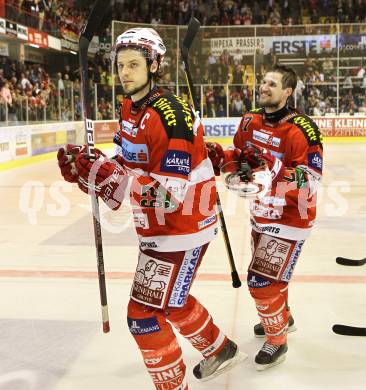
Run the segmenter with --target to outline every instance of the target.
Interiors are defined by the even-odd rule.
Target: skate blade
[[[292,325],[292,326],[288,328],[287,333],[291,333],[296,331],[297,329],[296,325]],[[267,336],[263,335],[259,335],[255,334],[255,337],[258,338],[264,338]]]
[[[227,372],[237,365],[239,364],[248,358],[248,355],[244,353],[237,350],[237,352],[234,356],[234,357],[229,360],[225,362],[212,374],[206,377],[199,379],[200,382],[203,382],[211,380],[218,376],[223,374]]]
[[[270,364],[264,365],[257,364],[256,366],[256,370],[259,371],[263,371],[267,369],[277,365],[283,362],[286,358],[286,356],[284,355],[282,355],[274,362]]]

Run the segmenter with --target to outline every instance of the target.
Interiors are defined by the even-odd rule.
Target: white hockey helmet
[[[147,58],[152,61],[156,59],[160,65],[163,60],[166,52],[166,48],[160,36],[154,29],[150,28],[140,28],[136,27],[128,30],[123,33],[117,37],[115,44],[112,49],[111,56],[112,63],[115,63],[116,58],[118,51],[122,48],[134,47],[145,51]]]

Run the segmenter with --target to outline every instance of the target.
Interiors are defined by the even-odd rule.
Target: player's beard
[[[149,74],[147,76],[147,81],[141,85],[136,87],[130,91],[126,91],[122,83],[123,93],[126,95],[132,96],[138,93],[144,89],[151,81]]]
[[[266,108],[280,108],[281,100],[281,99],[276,100],[263,99],[259,98],[258,102],[261,107]]]

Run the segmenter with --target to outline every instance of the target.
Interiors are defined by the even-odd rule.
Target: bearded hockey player
[[[186,368],[179,345],[172,326],[182,335],[203,355],[203,359],[192,371],[198,380],[208,380],[226,371],[245,358],[236,345],[215,325],[211,316],[202,304],[189,293],[193,281],[209,244],[217,233],[215,206],[216,192],[213,169],[203,139],[203,127],[186,101],[175,95],[156,86],[156,82],[160,77],[166,49],[161,38],[155,30],[148,28],[133,28],[118,36],[113,51],[112,61],[117,70],[126,97],[120,110],[120,129],[113,139],[116,146],[116,156],[109,161],[102,152],[96,151],[99,160],[92,162],[76,146],[69,146],[58,153],[59,165],[65,180],[77,183],[81,190],[87,193],[93,191],[112,209],[118,209],[125,194],[129,194],[140,248],[138,262],[130,296],[127,321],[131,333],[141,351],[144,362],[156,389],[187,390]],[[76,152],[75,168],[69,157]]]
[[[248,269],[248,286],[254,300],[261,321],[253,328],[257,337],[266,336],[266,342],[255,358],[258,370],[263,370],[284,361],[287,350],[287,332],[294,330],[294,321],[287,304],[288,286],[305,240],[311,231],[316,216],[316,191],[322,175],[323,159],[322,137],[315,123],[307,116],[288,106],[288,100],[296,88],[297,76],[292,69],[282,66],[276,66],[266,74],[259,89],[259,108],[244,115],[234,137],[234,149],[224,151],[218,143],[208,143],[207,147],[216,173],[220,171],[234,172],[226,176],[227,187],[242,196],[251,196],[252,259]]]

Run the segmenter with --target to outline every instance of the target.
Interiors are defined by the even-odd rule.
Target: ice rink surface
[[[96,260],[89,198],[76,188],[62,181],[56,163],[54,159],[0,172],[1,217],[0,222],[0,390],[148,390],[153,388],[139,352],[127,328],[126,311],[132,277],[137,261],[137,242],[127,205],[114,214],[102,208],[104,252],[111,328],[110,334],[102,334],[98,284],[96,276]],[[366,337],[349,337],[332,334],[331,328],[334,322],[366,327],[366,267],[346,267],[335,264],[336,255],[358,259],[366,257],[366,143],[326,143],[325,148],[325,166],[323,186],[320,193],[317,224],[305,245],[289,289],[290,303],[298,330],[289,335],[289,349],[285,363],[264,372],[256,372],[253,360],[264,340],[254,338],[252,328],[258,321],[254,305],[245,285],[245,275],[250,256],[247,202],[220,188],[221,196],[234,253],[243,284],[240,289],[232,289],[229,274],[229,267],[221,234],[210,246],[191,292],[208,308],[217,324],[249,355],[248,359],[228,373],[209,382],[199,383],[193,378],[192,369],[201,357],[183,338],[179,337],[184,352],[190,390],[255,390],[259,389],[284,390],[322,389],[343,390],[366,389]]]

